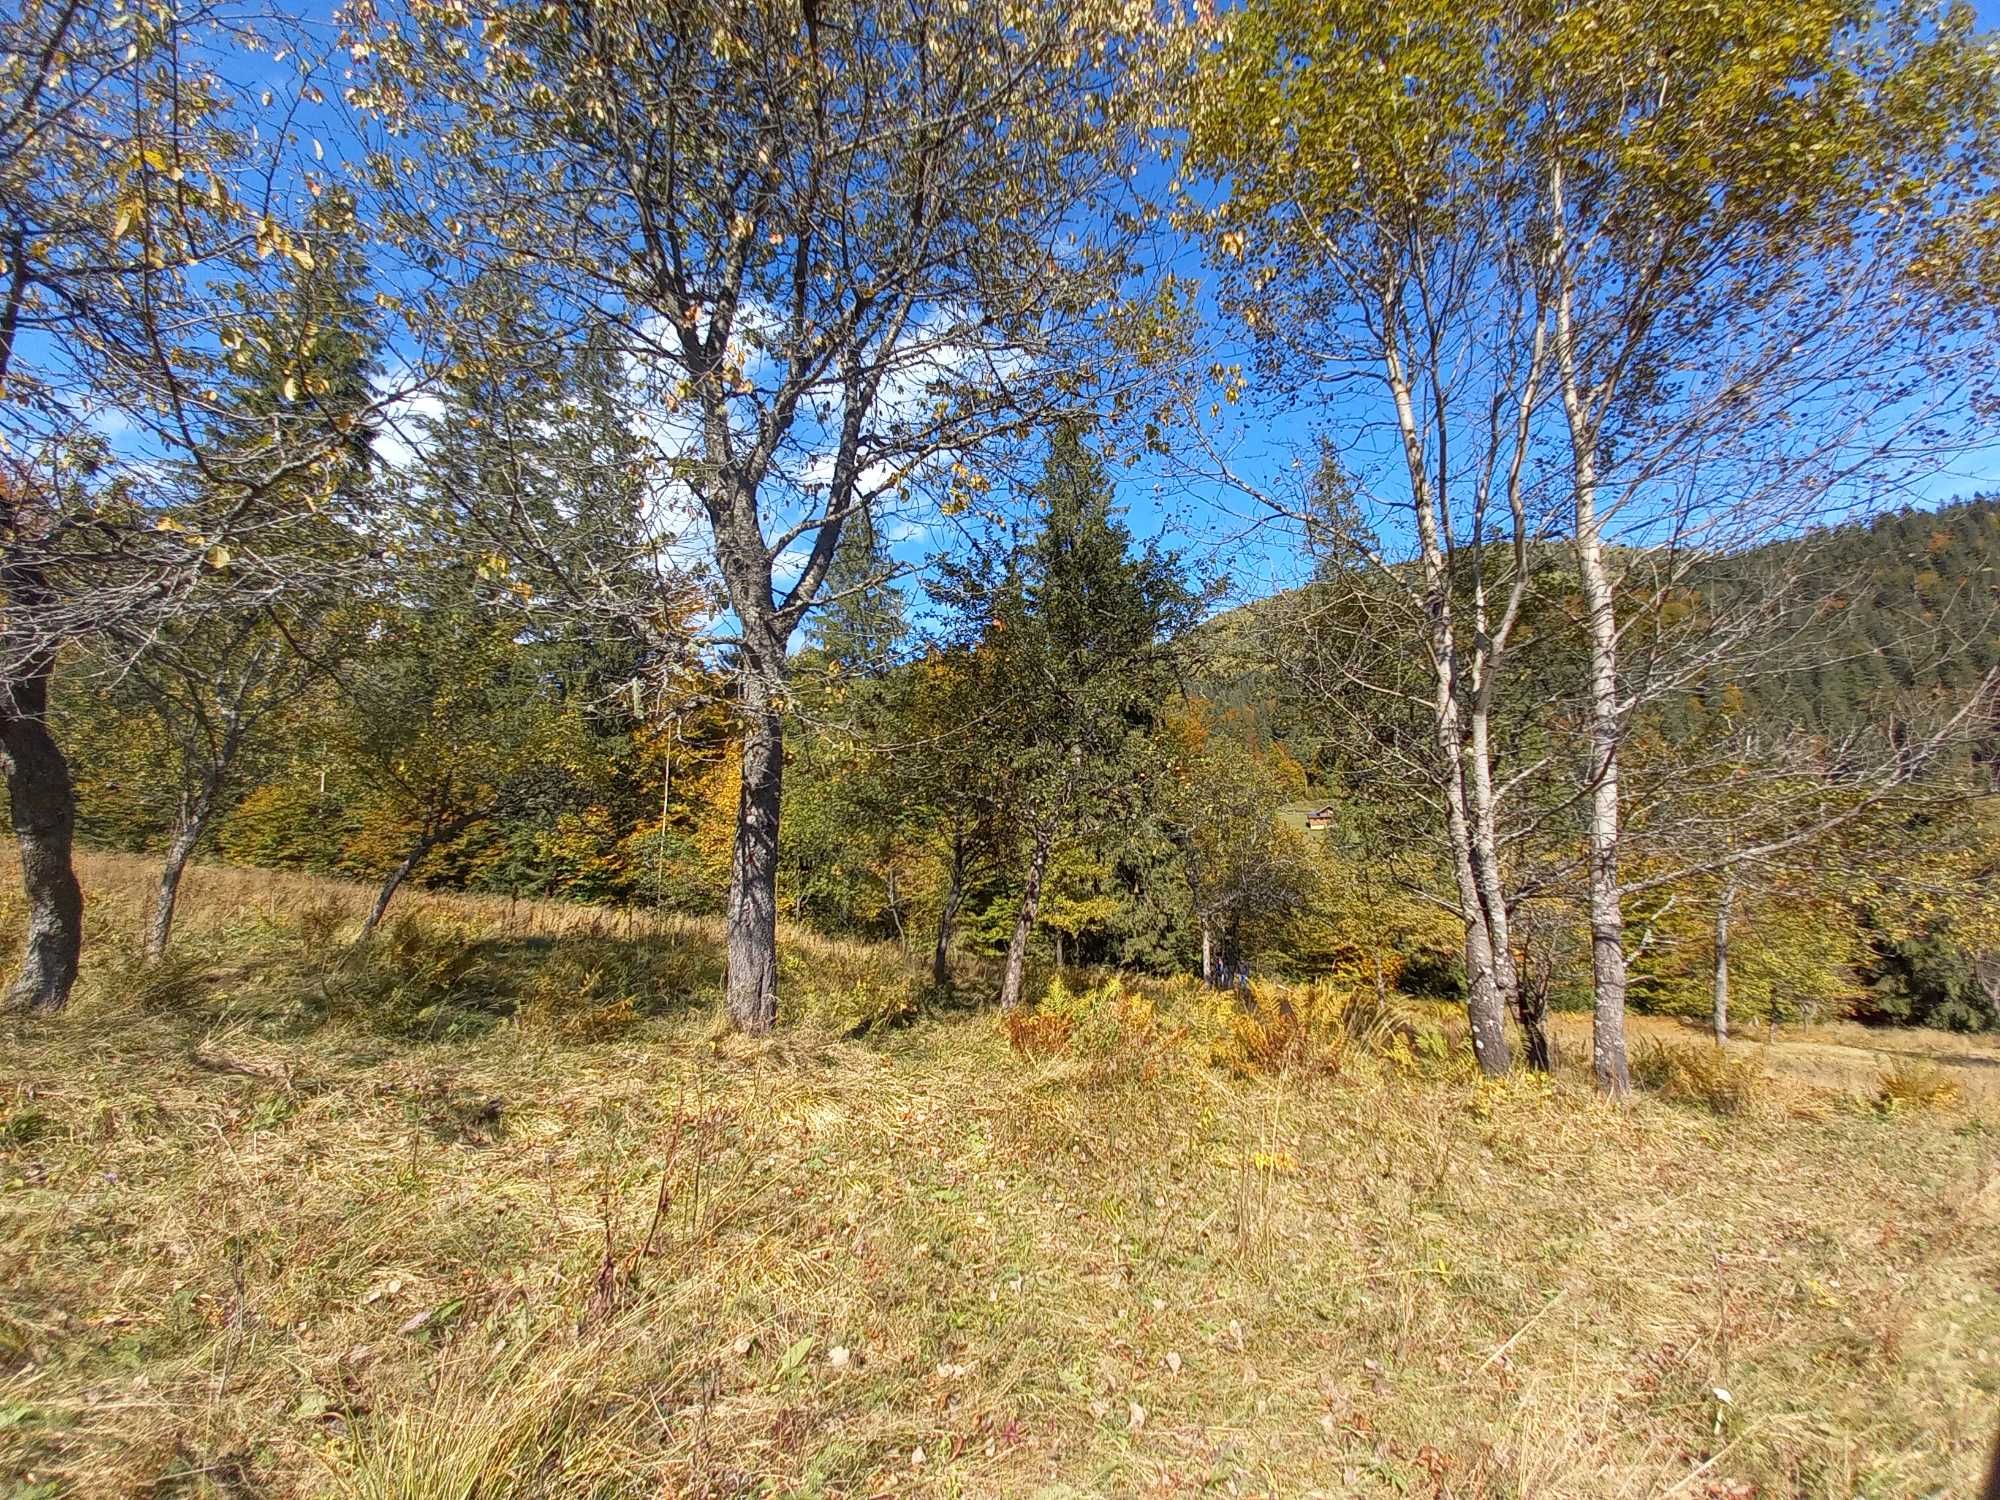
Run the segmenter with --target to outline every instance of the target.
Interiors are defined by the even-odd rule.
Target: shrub
[[[1732,1115],[1743,1113],[1753,1101],[1764,1075],[1761,1065],[1755,1058],[1716,1047],[1646,1042],[1632,1056],[1631,1070],[1634,1081],[1673,1101],[1704,1106],[1717,1114]]]
[[[900,1024],[914,1017],[918,1010],[918,988],[913,975],[891,954],[830,942],[823,951],[781,957],[780,993],[796,1007],[791,1018],[804,1025],[856,1037],[878,1027]]]
[[[1247,994],[1208,991],[1205,997],[1206,1062],[1243,1074],[1302,1067],[1337,1073],[1352,1053],[1359,1051],[1388,1052],[1399,1039],[1408,1046],[1415,1030],[1393,1003],[1379,999],[1372,989],[1350,989],[1325,980],[1294,986],[1253,980]]]
[[[1447,1078],[1457,1075],[1468,1079],[1478,1076],[1478,1068],[1462,1033],[1429,1021],[1420,1022],[1410,1021],[1387,1033],[1376,1049],[1400,1073],[1431,1078]]]
[[[1149,996],[1126,987],[1118,975],[1110,975],[1088,988],[1072,990],[1058,973],[1033,1011],[1019,1010],[1003,1015],[1002,1024],[1013,1050],[1021,1056],[1050,1057],[1065,1054],[1088,1059],[1100,1070],[1136,1061],[1150,1068],[1159,1061],[1160,1044],[1172,1040],[1160,1027],[1158,1008]]]
[[[1955,1106],[1962,1097],[1962,1087],[1946,1070],[1934,1064],[1911,1061],[1898,1062],[1879,1079],[1875,1103],[1883,1113],[1892,1114],[1909,1109],[1936,1110]]]
[[[1070,990],[1057,974],[1037,1008],[1042,1014],[1070,1022],[1070,1050],[1091,1056],[1109,1056],[1127,1041],[1150,1040],[1157,1017],[1151,1000],[1127,988],[1116,974],[1108,974],[1087,990]]]
[[[1024,1057],[1051,1057],[1061,1054],[1066,1048],[1075,1029],[1075,1022],[1068,1016],[1048,1014],[1024,1008],[1017,1008],[1003,1013],[1001,1023],[1013,1052]]]
[[[327,984],[328,1007],[374,1029],[398,1036],[432,1038],[478,1034],[488,1030],[504,1015],[504,1006],[475,991],[472,982],[480,951],[464,930],[406,913],[354,954],[347,967]]]

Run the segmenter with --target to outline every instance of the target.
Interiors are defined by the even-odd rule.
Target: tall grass
[[[99,974],[68,1016],[7,1026],[0,1081],[0,1494],[486,1497],[835,1495],[1910,1496],[1966,1492],[1993,1414],[2000,1308],[1989,1252],[2000,1217],[1984,1096],[1950,1110],[1762,1109],[1734,1118],[1644,1095],[1629,1109],[1603,1105],[1578,1074],[1481,1082],[1463,1064],[1446,1015],[1274,991],[1246,1003],[1184,986],[1072,980],[1070,1034],[1054,1051],[1018,1050],[992,1015],[897,1009],[895,1025],[794,1024],[766,1043],[718,1032],[705,1005],[645,996],[712,983],[716,933],[700,924],[579,917],[564,937],[517,938],[485,903],[413,902],[411,935],[350,962],[353,891],[326,883],[198,871],[187,947],[198,982],[182,999],[139,1008],[107,982],[144,874],[91,862]],[[442,988],[511,1007],[482,1029],[409,1031],[327,1003],[363,962],[414,981],[467,947],[475,959]],[[902,994],[899,954],[792,936],[832,996]],[[1779,1045],[1753,1048],[1769,1089],[1819,1099]],[[603,1034],[557,1023],[627,999],[636,1013]],[[1208,1053],[1249,1017],[1258,1037],[1240,1067]]]

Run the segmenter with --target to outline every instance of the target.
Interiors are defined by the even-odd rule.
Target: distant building
[[[1283,804],[1276,812],[1280,821],[1297,831],[1322,832],[1333,830],[1337,825],[1337,806],[1331,803],[1325,804],[1301,802]]]

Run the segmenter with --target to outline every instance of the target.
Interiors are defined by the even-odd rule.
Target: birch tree
[[[1568,533],[1577,573],[1584,753],[1576,760],[1595,999],[1593,1072],[1608,1092],[1627,1090],[1620,747],[1643,705],[1684,690],[1771,626],[1762,600],[1675,636],[1684,596],[1707,561],[1896,494],[1923,467],[1979,439],[1986,309],[1976,273],[1987,255],[1996,71],[1963,6],[1637,4],[1606,0],[1518,3],[1397,6],[1256,4],[1237,17],[1198,94],[1192,164],[1227,176],[1227,198],[1203,221],[1234,281],[1234,305],[1294,385],[1319,397],[1344,450],[1392,469],[1429,621],[1443,809],[1467,931],[1475,1042],[1485,1066],[1504,1066],[1499,997],[1510,984],[1504,878],[1496,901],[1490,856],[1491,735],[1477,707],[1507,652],[1514,591],[1473,580],[1467,621],[1449,582],[1456,560],[1476,570],[1496,539],[1520,554],[1555,519]]]
[[[1587,878],[1594,988],[1593,1069],[1600,1086],[1617,1095],[1629,1088],[1623,1021],[1627,986],[1620,853],[1623,825],[1620,748],[1640,705],[1710,669],[1720,654],[1713,639],[1690,652],[1648,652],[1645,672],[1630,671],[1632,648],[1708,557],[1889,499],[1979,437],[1985,311],[1967,272],[1986,252],[2000,94],[1993,47],[1975,38],[1968,6],[1810,0],[1790,6],[1612,3],[1551,5],[1520,31],[1523,191],[1533,193],[1550,272],[1545,291],[1589,667]]]
[[[1429,754],[1418,767],[1434,791],[1463,937],[1474,1054],[1486,1073],[1504,1072],[1512,1059],[1503,1019],[1519,997],[1499,828],[1507,789],[1495,767],[1493,717],[1546,515],[1531,443],[1550,384],[1548,344],[1521,196],[1504,169],[1505,105],[1484,44],[1498,13],[1483,5],[1409,7],[1259,4],[1238,16],[1198,87],[1189,169],[1227,179],[1226,196],[1199,215],[1224,275],[1226,307],[1253,337],[1266,383],[1324,405],[1332,420],[1326,479],[1343,492],[1340,508],[1259,488],[1256,495],[1339,553],[1341,567],[1364,579],[1376,602],[1418,617],[1428,684],[1349,681],[1339,689],[1401,697],[1421,691],[1430,717]]]

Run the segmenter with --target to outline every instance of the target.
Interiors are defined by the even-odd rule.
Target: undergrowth
[[[0,1064],[0,1495],[25,1496],[769,1497],[1410,1496],[1636,1500],[1642,1496],[1894,1497],[1967,1493],[2000,1393],[2000,1217],[1987,1098],[1970,1085],[1949,1110],[1869,1104],[1888,1085],[1874,1052],[1854,1106],[1715,1114],[1714,1088],[1608,1106],[1578,1071],[1478,1080],[1446,1012],[1333,986],[1214,992],[1192,982],[1067,975],[1013,1016],[928,1012],[899,954],[789,935],[786,1030],[758,1043],[713,1028],[720,932],[688,924],[505,927],[501,908],[424,901],[366,951],[352,949],[363,892],[233,885],[219,872],[189,905],[187,975],[143,1010],[106,980],[132,971],[102,949],[70,1015],[11,1026]],[[1783,1043],[1734,1073],[1762,1092],[1791,1076]],[[1649,1076],[1662,1091],[1698,1065],[1676,1054]],[[1907,1068],[1897,1096],[1945,1101]]]
[[[1964,1095],[1962,1085],[1936,1064],[1907,1061],[1900,1061],[1882,1075],[1876,1094],[1876,1104],[1887,1114],[1901,1110],[1938,1110],[1951,1108],[1962,1102]]]
[[[1680,1103],[1698,1105],[1723,1115],[1742,1114],[1753,1106],[1762,1092],[1764,1071],[1759,1059],[1746,1053],[1703,1044],[1679,1044],[1644,1039],[1631,1053],[1630,1070],[1635,1084],[1658,1092],[1662,1097]]]

